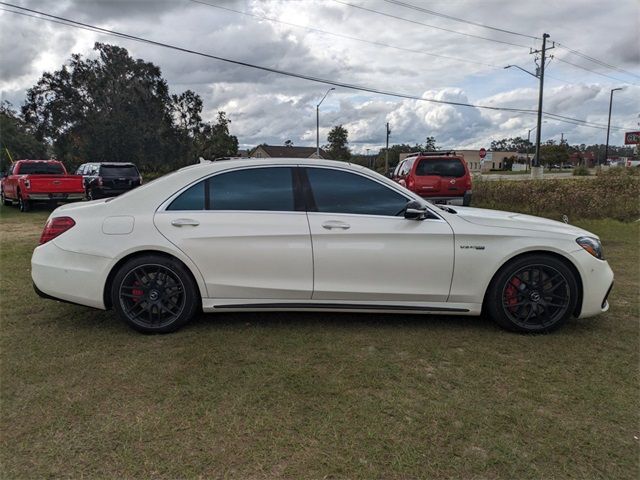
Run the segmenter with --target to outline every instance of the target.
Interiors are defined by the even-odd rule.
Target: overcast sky
[[[541,41],[472,25],[398,5],[394,0],[256,1],[201,0],[219,8],[189,0],[6,0],[11,3],[114,30],[242,62],[424,98],[512,108],[537,109],[538,80],[517,69],[502,69],[510,63],[534,71],[534,56],[529,54],[530,47],[539,48]],[[218,110],[226,111],[242,148],[264,143],[280,145],[288,139],[301,146],[315,145],[316,107],[329,85],[285,76],[0,11],[0,89],[2,98],[20,107],[27,91],[45,71],[55,71],[75,53],[91,56],[94,41],[123,45],[134,56],[158,64],[173,93],[191,89],[203,96],[205,120],[213,120]],[[548,64],[543,111],[606,125],[611,88],[626,87],[614,93],[612,126],[640,130],[640,3],[636,0],[540,0],[533,2],[506,0],[401,0],[409,4],[454,17],[536,37],[548,32],[553,40],[624,71],[604,67],[558,46],[549,52],[555,56]],[[374,151],[384,145],[386,121],[392,126],[391,143],[422,143],[427,136],[434,136],[439,146],[457,148],[489,147],[491,140],[527,134],[536,124],[535,115],[502,112],[390,97],[337,87],[320,106],[321,145],[332,125],[342,124],[348,129],[350,145],[355,152]],[[543,124],[542,138],[559,140],[562,133],[571,144],[605,143],[606,130],[548,120]],[[610,144],[623,144],[623,132],[612,128]],[[565,61],[585,67],[594,73],[569,65]],[[514,44],[497,43],[477,36]]]

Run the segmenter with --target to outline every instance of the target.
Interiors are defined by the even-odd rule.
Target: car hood
[[[575,226],[561,222],[544,218],[528,215],[518,213],[468,207],[459,207],[457,206],[452,208],[457,212],[456,216],[468,222],[479,225],[493,227],[521,229],[575,236],[589,236],[597,238],[597,236],[585,230]]]

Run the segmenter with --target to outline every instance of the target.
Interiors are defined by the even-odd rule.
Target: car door
[[[314,267],[313,300],[370,301],[444,302],[448,298],[453,270],[454,249],[453,232],[449,224],[440,217],[414,220],[404,218],[403,211],[409,197],[372,177],[341,169],[321,167],[306,167],[305,171],[310,193],[308,217],[312,236]]]
[[[287,166],[234,169],[218,173],[187,188],[171,199],[155,214],[154,223],[162,234],[193,260],[204,277],[209,297],[219,299],[311,299],[313,272],[310,231],[303,205],[294,190],[295,169]]]

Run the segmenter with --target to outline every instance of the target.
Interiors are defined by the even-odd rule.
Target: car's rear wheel
[[[147,255],[128,260],[116,273],[111,286],[111,301],[114,309],[129,326],[144,333],[168,333],[176,330],[192,319],[198,310],[199,298],[195,282],[183,264],[174,259],[158,255]]]
[[[527,333],[546,332],[556,329],[566,322],[575,310],[578,298],[578,285],[573,271],[562,261],[552,256],[541,254],[522,257],[511,262],[501,269],[492,282],[487,297],[488,303],[487,308],[492,318],[500,325],[510,330]]]
[[[18,206],[20,211],[23,212],[28,212],[30,209],[30,203],[28,199],[24,199],[18,193]]]

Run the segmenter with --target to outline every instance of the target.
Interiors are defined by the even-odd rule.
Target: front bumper
[[[583,249],[579,251],[573,252],[573,256],[576,261],[575,263],[580,271],[583,289],[582,302],[578,318],[587,318],[607,311],[609,307],[608,297],[613,286],[614,274],[607,261],[597,259]]]
[[[101,309],[105,309],[103,294],[111,259],[103,257],[66,251],[58,247],[53,240],[35,248],[31,262],[31,273],[34,286],[37,290],[46,296],[68,302]]]

